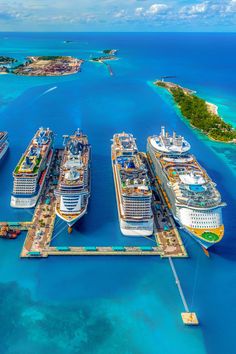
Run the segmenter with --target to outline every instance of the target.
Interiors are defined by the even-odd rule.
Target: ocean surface
[[[64,224],[57,220],[53,243],[57,245],[98,245],[149,244],[146,239],[131,240],[122,236],[119,229],[110,159],[110,140],[115,132],[126,131],[135,134],[140,150],[145,150],[147,136],[159,133],[161,125],[184,135],[192,144],[192,151],[217,184],[227,206],[224,210],[225,236],[221,243],[211,248],[211,257],[207,258],[199,246],[187,234],[181,233],[190,257],[174,261],[188,305],[199,316],[200,326],[195,328],[185,327],[182,323],[180,314],[184,309],[168,261],[157,257],[50,257],[46,259],[21,260],[19,256],[25,235],[21,235],[17,240],[0,240],[0,353],[13,354],[49,353],[148,354],[234,354],[236,350],[235,333],[236,303],[236,237],[235,233],[236,211],[236,146],[212,142],[189,127],[174,106],[171,97],[165,92],[153,86],[152,82],[164,75],[175,75],[178,83],[197,91],[198,95],[219,106],[220,113],[225,120],[236,126],[236,34],[144,34],[62,33],[58,34],[0,33],[1,55],[14,56],[21,62],[27,55],[70,55],[85,59],[101,54],[102,49],[117,48],[119,60],[110,63],[115,75],[110,76],[105,66],[97,63],[85,62],[80,73],[64,77],[24,77],[9,75],[0,75],[0,129],[9,131],[10,150],[0,164],[0,220],[31,220],[33,211],[11,209],[9,205],[12,186],[12,171],[37,128],[41,126],[49,127],[56,132],[55,146],[62,146],[62,134],[71,134],[78,126],[88,134],[92,149],[92,194],[88,213],[78,224],[72,234],[68,235]]]

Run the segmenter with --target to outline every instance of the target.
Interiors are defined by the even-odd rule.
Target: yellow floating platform
[[[199,323],[196,313],[192,312],[182,312],[181,315],[183,322],[186,325],[191,325],[189,326],[194,325],[199,325]]]

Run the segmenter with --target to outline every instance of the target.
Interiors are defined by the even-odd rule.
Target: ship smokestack
[[[165,137],[165,128],[163,125],[161,128],[161,136],[164,137]]]

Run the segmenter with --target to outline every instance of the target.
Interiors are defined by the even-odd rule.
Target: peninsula
[[[12,72],[17,75],[32,76],[58,76],[74,74],[80,71],[80,68],[84,60],[80,59],[74,58],[70,56],[28,56],[25,64],[22,64],[16,67]]]
[[[211,139],[217,141],[221,142],[225,142],[236,143],[236,131],[231,124],[224,122],[222,118],[218,115],[218,108],[217,106],[202,99],[195,95],[195,92],[187,88],[184,88],[177,84],[170,82],[166,82],[162,80],[158,80],[153,84],[166,89],[169,91],[180,110],[183,116],[190,122],[191,126],[200,130]]]

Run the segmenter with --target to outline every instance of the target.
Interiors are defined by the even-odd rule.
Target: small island
[[[189,89],[181,87],[180,85],[170,82],[166,82],[162,80],[159,80],[153,83],[157,86],[162,87],[168,90],[172,96],[175,102],[178,106],[183,116],[190,122],[191,126],[200,130],[210,138],[210,139],[221,142],[227,142],[236,143],[236,131],[231,124],[224,122],[222,118],[218,115],[218,108],[217,106],[202,99],[195,95],[195,92]]]
[[[114,55],[118,52],[117,51],[116,49],[107,49],[103,50],[103,53],[107,55]]]
[[[26,58],[27,59],[26,63],[20,65],[16,67],[12,72],[17,75],[32,76],[58,76],[74,74],[80,71],[80,68],[84,60],[75,58],[68,56],[31,56]]]
[[[0,56],[0,65],[6,65],[11,64],[16,62],[18,61],[14,58],[9,57],[5,56]]]
[[[90,59],[92,62],[98,62],[103,63],[104,61],[117,60],[117,57],[113,56],[114,55],[110,56],[111,55],[107,56],[94,57]]]

